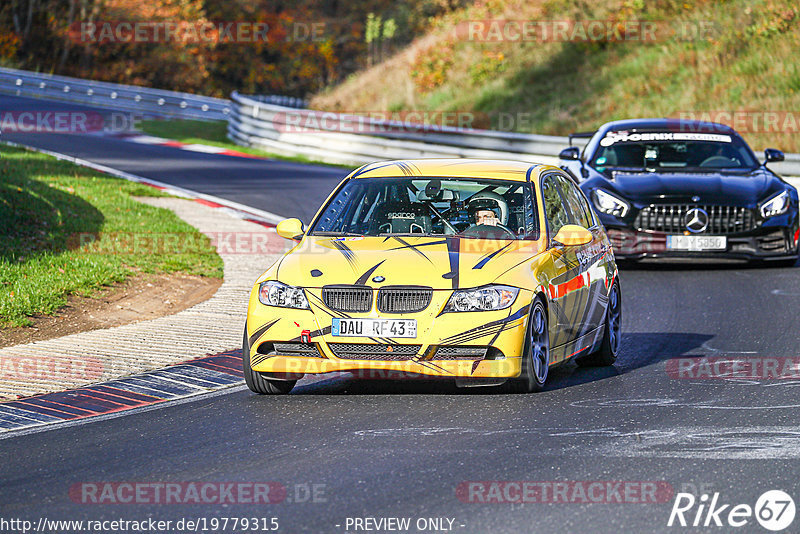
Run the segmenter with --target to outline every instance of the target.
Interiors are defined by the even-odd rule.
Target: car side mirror
[[[580,148],[572,146],[562,150],[559,154],[559,159],[564,160],[576,160],[580,159]]]
[[[593,234],[587,229],[578,225],[568,224],[561,228],[553,239],[556,242],[566,246],[579,246],[589,244],[593,239]]]
[[[304,234],[304,227],[302,222],[296,218],[290,218],[282,221],[277,225],[276,230],[279,236],[283,237],[283,238],[296,241],[301,239]]]
[[[765,156],[765,163],[770,162],[779,162],[784,161],[785,157],[782,151],[775,149],[771,148],[767,148],[764,152]]]

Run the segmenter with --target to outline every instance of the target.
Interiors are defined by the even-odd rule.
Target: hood
[[[753,206],[761,200],[769,188],[771,180],[776,178],[762,169],[757,169],[751,172],[742,173],[724,172],[684,172],[680,173],[650,172],[631,172],[615,171],[611,177],[605,178],[618,192],[634,202],[690,202],[693,196],[700,197],[697,202],[701,204],[732,204],[744,206]]]
[[[423,285],[438,289],[469,288],[496,282],[503,276],[531,259],[542,251],[542,241],[468,239],[453,237],[349,237],[338,238],[306,236],[302,242],[285,256],[278,267],[276,278],[287,284],[303,287],[319,287],[336,284],[357,284],[378,287],[389,285]]]

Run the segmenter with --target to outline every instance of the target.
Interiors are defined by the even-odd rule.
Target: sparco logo
[[[703,208],[692,208],[686,213],[685,220],[685,225],[688,230],[693,233],[699,233],[704,231],[708,227],[709,219],[708,213]]]
[[[751,524],[754,515],[757,522],[764,528],[771,531],[780,531],[785,529],[793,522],[795,515],[795,504],[791,496],[780,490],[771,490],[762,494],[756,501],[754,508],[747,504],[739,504],[721,503],[720,494],[716,491],[710,499],[708,494],[703,494],[698,499],[691,493],[677,493],[667,525],[670,527],[679,525],[685,527],[740,527]]]

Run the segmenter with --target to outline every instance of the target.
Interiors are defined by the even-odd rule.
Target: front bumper
[[[762,227],[748,233],[727,235],[727,246],[725,250],[713,251],[697,251],[671,250],[667,248],[667,232],[639,231],[626,227],[609,226],[606,231],[612,244],[615,256],[619,259],[672,258],[692,258],[762,260],[780,260],[798,258],[798,232],[797,228],[777,227]]]
[[[352,318],[417,319],[417,337],[412,339],[378,339],[330,335],[333,311],[326,309],[314,295],[314,290],[306,290],[310,297],[310,310],[278,308],[261,305],[255,289],[251,295],[247,324],[251,366],[254,371],[293,378],[306,374],[349,372],[368,378],[399,378],[432,377],[483,379],[518,377],[532,293],[521,289],[511,308],[489,312],[439,313],[451,292],[437,290],[430,306],[423,313],[383,315],[375,311],[363,314],[352,314]],[[356,345],[356,351],[367,349],[368,355],[344,353],[342,345]],[[474,348],[478,354],[468,356],[461,353],[466,348]]]
[[[520,358],[516,357],[494,360],[484,360],[477,362],[467,360],[459,361],[429,361],[419,360],[394,361],[354,360],[344,361],[332,359],[274,356],[251,367],[254,371],[294,378],[307,374],[318,374],[340,372],[350,372],[360,378],[391,379],[410,379],[427,377],[487,379],[494,378],[506,378],[518,376],[520,372]]]

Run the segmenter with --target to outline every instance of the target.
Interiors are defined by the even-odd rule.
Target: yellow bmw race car
[[[539,391],[547,380],[549,367],[575,357],[579,365],[612,365],[620,346],[621,300],[617,267],[605,230],[577,185],[558,167],[518,162],[432,159],[372,163],[355,170],[337,186],[306,230],[298,219],[286,219],[277,226],[278,234],[297,243],[256,281],[250,295],[243,345],[243,369],[249,389],[262,394],[288,393],[302,375],[345,371],[379,378],[384,370],[405,377],[440,377],[454,379],[458,385],[496,385],[508,382],[513,391]]]

